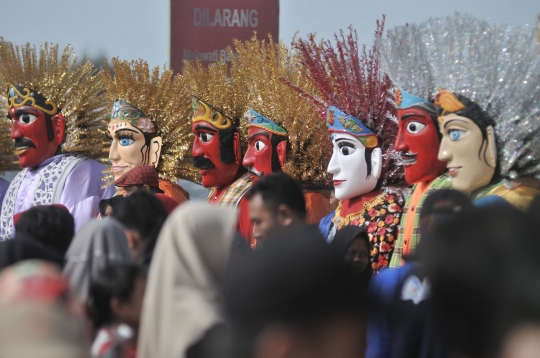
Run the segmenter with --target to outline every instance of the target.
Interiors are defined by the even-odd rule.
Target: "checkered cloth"
[[[430,194],[436,190],[441,189],[446,189],[451,188],[451,183],[450,178],[446,173],[438,178],[434,179],[430,186],[419,201],[413,214],[410,215],[415,215],[413,232],[410,239],[410,251],[412,253],[417,245],[420,241],[420,215],[423,203]],[[392,268],[396,268],[401,267],[402,261],[404,242],[404,230],[402,226],[399,231],[398,239],[396,243],[389,267]],[[416,187],[416,183],[412,189],[410,194],[406,201],[401,220],[400,225],[404,225],[406,218],[409,213],[410,202],[413,196],[413,193]]]
[[[228,187],[221,197],[217,205],[220,207],[225,207],[236,208],[238,204],[242,198],[251,187],[252,183],[250,174],[246,173],[239,178]],[[209,194],[207,201],[208,203],[214,195],[216,188],[213,188]]]
[[[126,173],[116,180],[114,184],[118,187],[125,187],[137,185],[147,185],[150,187],[159,188],[159,176],[154,166],[137,166]]]

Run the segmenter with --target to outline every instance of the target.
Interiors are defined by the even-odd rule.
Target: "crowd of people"
[[[221,61],[205,66],[196,61],[186,61],[180,74],[160,67],[151,69],[143,59],[129,62],[114,58],[99,70],[89,62],[80,64],[69,46],[60,54],[57,45],[20,46],[0,38],[0,86],[8,90],[0,99],[0,110],[10,121],[0,121],[0,165],[2,170],[22,169],[10,183],[0,181],[0,357],[185,358],[353,358],[413,357],[526,358],[540,355],[539,257],[540,179],[540,29],[495,24],[463,13],[384,31],[384,20],[378,21],[373,48],[359,47],[355,30],[338,33],[334,42],[316,40],[315,35],[296,39],[290,47],[269,39],[234,40],[229,52],[230,62]],[[177,183],[182,178],[211,189],[205,203],[190,200],[190,193]]]
[[[439,190],[426,199],[420,215],[422,240],[413,255],[407,256],[405,265],[397,269],[386,269],[374,277],[370,262],[370,244],[366,229],[349,225],[338,231],[332,243],[328,245],[316,226],[307,224],[303,189],[286,173],[263,176],[247,194],[259,244],[254,251],[235,230],[236,211],[198,202],[184,203],[170,213],[155,195],[142,188],[114,203],[109,217],[90,221],[74,234],[72,217],[66,209],[53,205],[35,207],[22,214],[16,225],[16,239],[0,242],[0,354],[7,357],[265,357],[532,357],[537,356],[540,325],[537,281],[540,250],[537,240],[540,197],[534,200],[528,214],[514,208],[493,206],[476,207],[465,194],[449,189]]]

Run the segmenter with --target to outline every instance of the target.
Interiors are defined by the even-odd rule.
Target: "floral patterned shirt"
[[[341,201],[334,214],[329,229],[328,236],[328,240],[331,241],[335,235],[336,231],[347,225],[360,226],[364,226],[368,234],[371,245],[371,266],[374,273],[378,273],[383,268],[388,267],[394,248],[398,234],[399,223],[401,218],[404,201],[402,197],[398,195],[383,192],[374,199],[364,204],[364,209],[356,213],[350,214],[345,217],[340,216],[341,206]]]

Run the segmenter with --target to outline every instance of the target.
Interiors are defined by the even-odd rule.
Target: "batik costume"
[[[433,78],[439,89],[435,95],[435,102],[438,108],[443,136],[439,157],[446,161],[454,188],[468,193],[476,205],[491,204],[508,202],[519,209],[526,210],[532,198],[540,193],[538,189],[519,184],[523,178],[540,178],[540,106],[538,102],[540,95],[540,63],[539,48],[534,27],[529,26],[513,27],[488,22],[467,14],[456,14],[445,18],[434,18],[417,25],[426,56]],[[453,127],[452,118],[472,122],[481,130],[484,137],[479,152],[480,159],[477,164],[455,169],[458,145],[465,146],[468,140],[464,133],[473,135],[473,131]],[[464,177],[474,171],[478,164],[487,168],[483,179],[477,173],[476,185],[465,186]],[[480,109],[475,112],[469,110],[474,106]]]
[[[251,186],[251,177],[242,166],[242,158],[247,146],[247,131],[246,124],[242,119],[247,106],[247,88],[242,87],[241,73],[231,71],[228,64],[224,62],[217,62],[205,67],[199,62],[187,62],[184,68],[183,75],[186,79],[192,97],[192,112],[191,129],[194,134],[192,153],[194,167],[198,169],[202,179],[202,185],[211,189],[207,202],[213,205],[238,209],[238,222],[237,229],[246,240],[251,244],[252,234],[252,227],[249,217],[249,202],[243,197]]]
[[[328,40],[319,46],[312,35],[308,40],[299,40],[296,45],[302,56],[303,74],[312,80],[319,93],[312,94],[295,87],[316,109],[331,134],[334,147],[333,154],[327,170],[334,174],[334,185],[337,197],[340,201],[337,210],[321,220],[320,227],[322,234],[331,241],[336,231],[346,225],[359,225],[366,227],[371,243],[371,266],[374,272],[388,266],[398,234],[398,226],[402,211],[403,199],[399,189],[405,186],[402,167],[398,165],[398,155],[392,147],[392,142],[398,130],[394,109],[389,97],[392,85],[388,77],[380,71],[378,53],[375,47],[370,51],[359,52],[356,33],[352,29],[349,35],[336,36],[337,44],[335,49]],[[382,31],[382,25],[377,31],[378,36]],[[352,162],[346,158],[358,157]]]
[[[135,166],[142,165],[154,165],[160,177],[159,188],[179,203],[189,200],[189,194],[176,183],[179,179],[197,181],[197,172],[192,168],[189,148],[192,138],[187,119],[189,115],[189,108],[185,109],[191,100],[183,76],[174,76],[173,71],[162,69],[158,66],[152,69],[142,60],[129,62],[113,58],[111,68],[105,71],[102,76],[107,92],[108,104],[111,109],[109,123],[107,128],[111,139],[109,158],[111,162],[115,180]]]
[[[241,79],[249,90],[249,109],[244,115],[248,130],[248,147],[243,159],[243,166],[247,168],[254,182],[264,175],[276,172],[285,172],[297,180],[304,189],[307,213],[307,223],[318,224],[321,219],[333,210],[328,199],[322,194],[309,189],[316,187],[323,187],[330,176],[326,172],[330,142],[327,136],[319,135],[327,129],[319,119],[317,113],[310,104],[300,99],[298,93],[284,83],[281,79],[286,78],[310,92],[316,91],[313,84],[299,72],[299,57],[295,51],[287,48],[283,43],[275,43],[270,36],[268,41],[253,39],[244,42],[234,41],[234,48],[230,49],[232,61],[232,71],[242,74]],[[233,51],[237,56],[232,56]]]
[[[107,145],[102,128],[106,115],[102,84],[93,65],[89,62],[78,63],[73,51],[68,45],[59,56],[58,45],[43,44],[38,48],[29,44],[20,47],[0,39],[0,87],[7,89],[7,109],[12,120],[11,138],[15,140],[15,152],[23,169],[12,181],[4,198],[0,223],[0,238],[5,241],[13,235],[13,215],[36,205],[61,204],[68,208],[75,220],[76,229],[99,214],[99,200],[112,196],[114,188],[104,188],[102,183],[104,166],[91,158],[104,159]]]

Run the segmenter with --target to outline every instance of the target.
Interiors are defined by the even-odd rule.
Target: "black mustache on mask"
[[[211,169],[215,168],[215,166],[211,160],[202,156],[196,156],[198,157],[193,157],[193,161],[192,162],[194,167],[204,170]]]
[[[26,147],[30,147],[37,148],[31,139],[23,137],[25,138],[16,138],[14,141],[14,146],[15,148]]]

